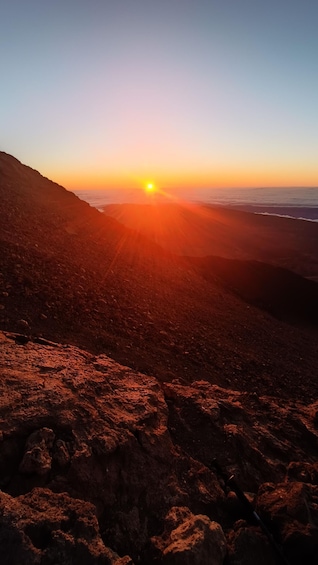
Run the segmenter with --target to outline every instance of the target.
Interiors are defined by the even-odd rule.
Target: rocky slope
[[[249,507],[240,505],[228,482],[213,464],[214,457],[229,474],[234,473],[247,498],[271,530],[290,563],[317,563],[317,413],[317,330],[315,309],[316,285],[290,272],[262,264],[216,258],[184,258],[163,250],[154,242],[93,209],[72,194],[6,154],[0,152],[0,243],[1,259],[0,286],[0,390],[0,557],[4,565],[85,565],[160,565],[247,565],[254,563],[273,565],[280,560],[252,516]],[[275,282],[274,289],[264,294],[264,280]],[[282,298],[284,309],[277,310]]]
[[[200,269],[197,264],[164,251],[149,240],[93,209],[70,193],[2,152],[0,158],[0,248],[2,262],[0,276],[0,327],[5,330],[22,332],[29,336],[39,336],[82,346],[96,353],[104,352],[120,362],[166,381],[177,377],[188,383],[201,378],[222,386],[264,393],[271,387],[275,378],[275,391],[284,397],[317,398],[317,380],[316,331],[308,318],[297,320],[299,295],[310,313],[313,302],[303,284],[294,292],[282,319],[277,319],[264,311],[262,301],[256,292],[259,279],[253,270],[244,295],[227,280],[217,267]],[[287,293],[290,279],[288,275],[280,289],[280,297]],[[292,326],[283,320],[290,315],[299,326]],[[242,264],[240,274],[249,273],[248,265]]]
[[[95,356],[77,348],[48,342],[19,344],[16,334],[1,334],[0,395],[0,541],[0,559],[5,565],[69,563],[84,564],[213,564],[244,565],[257,562],[269,565],[278,562],[275,552],[258,527],[251,522],[233,492],[229,492],[211,464],[215,456],[224,468],[234,473],[263,520],[272,528],[290,563],[316,563],[318,555],[318,467],[316,461],[318,430],[318,401],[308,405],[298,401],[286,401],[282,407],[276,396],[262,396],[230,390],[202,381],[186,386],[177,381],[162,385],[153,377],[144,375],[116,363],[105,355]]]

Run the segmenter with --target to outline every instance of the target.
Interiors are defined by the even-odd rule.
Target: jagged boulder
[[[288,465],[287,472],[287,479],[291,481],[310,483],[314,485],[318,485],[318,462],[311,463],[305,462],[299,462],[293,461]]]
[[[121,558],[103,544],[100,534],[94,506],[82,500],[72,499],[66,494],[54,494],[50,490],[38,488],[25,495],[14,498],[5,493],[0,492],[0,560],[3,565],[34,565],[52,564],[65,565],[133,565],[129,556]]]
[[[54,431],[48,428],[43,428],[32,433],[26,441],[25,452],[19,468],[20,473],[43,475],[45,475],[51,470],[52,458],[50,454],[51,449],[52,449],[55,437]]]
[[[305,500],[301,506],[311,510],[298,517],[275,508],[273,520],[281,533],[285,548],[299,547],[309,559],[314,559],[318,522],[316,508],[317,403],[285,402],[282,408],[277,398],[230,390],[201,381],[188,386],[176,381],[163,386],[155,379],[118,364],[105,355],[96,356],[79,349],[33,338],[21,344],[16,335],[0,333],[0,485],[8,504],[20,501],[37,487],[53,493],[66,493],[70,498],[92,503],[95,507],[103,542],[120,556],[129,555],[133,561],[142,565],[151,565],[155,551],[162,558],[178,560],[181,554],[173,544],[176,539],[182,540],[183,548],[189,545],[189,555],[205,555],[206,539],[210,539],[212,521],[220,524],[228,541],[229,557],[234,564],[244,563],[241,549],[246,543],[257,562],[263,543],[248,525],[236,529],[235,522],[245,514],[235,497],[225,496],[224,483],[210,464],[215,456],[229,473],[235,472],[240,485],[254,503],[260,483],[272,481],[273,490],[261,490],[259,497],[260,513],[271,518],[276,482],[283,484],[281,495],[282,508],[289,499]],[[172,507],[187,507],[191,515],[168,528],[165,517]],[[7,532],[10,519],[18,532],[22,527],[11,512],[7,520]],[[51,565],[45,553],[40,565]],[[55,499],[48,497],[48,504],[56,505]],[[38,559],[34,550],[31,559]],[[150,544],[151,537],[158,542]],[[166,523],[166,534],[162,535]]]
[[[311,404],[293,401],[281,403],[280,399],[272,396],[259,396],[253,393],[225,389],[204,381],[198,381],[190,387],[177,382],[165,383],[164,388],[166,401],[169,407],[169,429],[173,440],[195,458],[210,466],[214,458],[231,472],[239,475],[240,485],[247,491],[256,493],[260,485],[265,482],[285,480],[287,474],[297,473],[301,474],[306,468],[314,480],[317,475],[317,468],[314,463],[317,455],[318,427],[315,420],[318,407],[318,401]],[[290,460],[295,461],[295,465],[289,468]]]
[[[189,505],[194,512],[216,511],[224,495],[213,472],[181,451],[172,441],[168,428],[168,408],[160,385],[155,378],[143,375],[116,363],[104,355],[96,357],[74,347],[50,343],[40,344],[30,341],[22,346],[17,344],[14,337],[1,334],[2,360],[0,364],[0,487],[12,496],[21,496],[36,487],[44,487],[56,492],[66,492],[72,497],[89,501],[95,504],[104,542],[122,555],[129,554],[135,560],[139,559],[150,537],[157,532],[163,517],[172,505]]]
[[[157,552],[157,561],[165,565],[222,565],[226,554],[227,548],[225,536],[221,527],[217,522],[211,521],[206,515],[193,515],[187,507],[173,507],[166,516],[165,521],[165,529],[161,536],[153,537],[151,541]]]
[[[267,483],[261,486],[259,490],[257,502],[257,508],[267,520],[274,525],[281,539],[283,547],[292,564],[305,563],[308,565],[315,565],[318,561],[318,486],[299,482],[286,482],[278,484]]]
[[[259,528],[249,526],[245,521],[239,520],[234,524],[234,528],[228,533],[228,549],[229,553],[228,558],[228,565],[276,565],[277,561],[277,556],[265,537],[261,532]]]

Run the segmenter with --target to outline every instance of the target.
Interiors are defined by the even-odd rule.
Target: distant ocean
[[[312,188],[260,188],[238,189],[207,189],[175,190],[171,195],[173,201],[181,200],[229,207],[257,213],[291,217],[314,221],[318,221],[318,187]],[[172,200],[157,193],[153,195],[145,195],[142,190],[101,190],[79,190],[73,191],[77,196],[102,212],[105,205],[117,203],[145,203],[154,201],[161,202]]]

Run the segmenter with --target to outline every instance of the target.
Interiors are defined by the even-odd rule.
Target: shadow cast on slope
[[[270,265],[257,261],[246,261],[226,259],[219,257],[210,256],[201,258],[187,258],[188,262],[208,281],[215,282],[217,278],[220,284],[250,304],[262,309],[279,319],[291,324],[318,326],[318,284],[286,269]]]

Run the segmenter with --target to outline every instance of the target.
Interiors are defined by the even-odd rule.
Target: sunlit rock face
[[[70,496],[91,501],[95,506],[103,538],[106,543],[124,555],[128,550],[135,558],[143,551],[151,534],[155,533],[162,516],[175,504],[190,505],[193,498],[195,508],[217,507],[224,496],[214,474],[199,462],[182,453],[173,443],[167,426],[168,410],[160,385],[154,378],[143,375],[120,365],[103,355],[97,357],[73,347],[55,345],[41,345],[30,342],[20,346],[16,341],[1,334],[2,342],[0,423],[1,427],[0,468],[1,488],[14,498],[30,492],[35,488],[45,488],[55,492],[68,492]]]
[[[165,529],[161,536],[155,537],[151,540],[158,553],[158,559],[163,563],[174,565],[199,565],[202,563],[209,563],[212,565],[222,565],[227,552],[226,545],[226,539],[220,525],[215,522],[211,522],[207,516],[201,515],[193,515],[188,508],[173,507],[169,512],[165,519]]]
[[[242,555],[242,543],[249,545],[254,559],[263,564],[264,555],[275,563],[275,554],[270,545],[213,468],[212,462],[215,457],[227,471],[236,473],[238,482],[264,518],[275,522],[275,530],[292,564],[296,564],[294,556],[298,541],[309,563],[315,564],[317,548],[316,476],[317,416],[318,404],[304,405],[297,401],[286,402],[282,408],[278,399],[223,389],[201,380],[188,387],[176,381],[162,385],[155,379],[118,364],[105,355],[95,356],[80,349],[43,340],[39,343],[21,341],[17,335],[1,333],[0,390],[0,515],[0,552],[1,562],[50,565],[54,556],[57,563],[109,564],[204,563],[247,563]],[[212,548],[216,559],[211,561]]]

